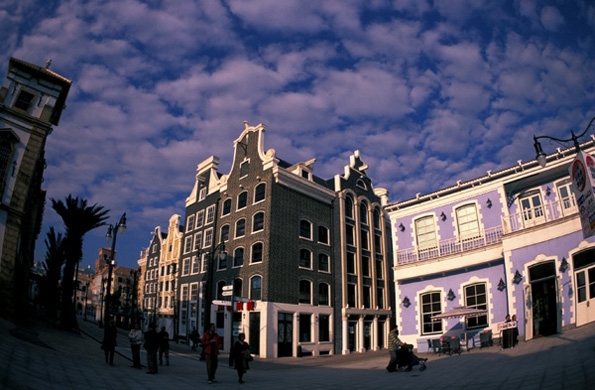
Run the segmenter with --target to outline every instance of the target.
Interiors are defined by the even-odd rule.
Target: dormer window
[[[249,161],[245,161],[240,164],[240,178],[248,175],[249,167]]]
[[[311,174],[310,172],[306,170],[302,170],[301,173],[302,178],[309,180],[310,180],[310,176]]]

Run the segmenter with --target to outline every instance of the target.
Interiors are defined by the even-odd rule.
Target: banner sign
[[[569,174],[572,180],[573,186],[572,186],[580,216],[583,236],[585,238],[595,235],[595,158],[587,153],[580,151],[575,158],[569,169]]]

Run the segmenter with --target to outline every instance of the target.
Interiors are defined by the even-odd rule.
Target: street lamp
[[[104,320],[109,322],[109,309],[111,298],[111,284],[113,268],[115,264],[115,249],[118,230],[120,233],[124,233],[126,229],[126,213],[123,213],[115,227],[111,224],[109,225],[108,230],[106,236],[106,241],[109,242],[111,241],[111,247],[110,258],[111,259],[107,260],[108,264],[108,270],[107,289],[105,293]],[[107,339],[108,326],[105,326],[104,331],[104,339]]]
[[[215,254],[218,250],[217,257],[218,259],[223,260],[227,257],[227,253],[225,250],[225,243],[222,241],[212,249],[208,255],[208,266],[207,281],[206,292],[203,327],[205,332],[211,322],[210,317],[211,306],[212,302],[213,280],[214,276],[213,273],[215,257]]]
[[[571,138],[567,139],[561,139],[545,135],[539,136],[534,136],[534,146],[536,153],[536,159],[542,168],[546,166],[546,155],[543,151],[542,147],[538,140],[543,138],[548,139],[559,142],[570,142],[572,141],[576,151],[578,154],[580,151],[580,147],[578,139],[584,136],[595,120],[595,117],[593,117],[583,132],[577,135],[571,130]]]
[[[132,327],[133,327],[137,320],[137,316],[135,316],[136,297],[137,291],[137,278],[140,273],[140,267],[139,269],[135,269],[130,271],[130,273],[133,277],[132,293],[131,314]]]
[[[91,284],[87,281],[85,285],[85,297],[84,314],[84,321],[87,321],[87,304],[88,294],[89,284]]]

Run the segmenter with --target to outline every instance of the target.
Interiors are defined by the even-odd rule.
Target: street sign
[[[223,290],[221,295],[224,296],[231,296],[233,295],[233,291],[229,291]]]
[[[217,300],[213,300],[212,303],[213,305],[226,306],[231,306],[232,304],[232,302],[231,301]]]
[[[233,291],[233,285],[225,285],[227,286],[223,286],[222,291]]]

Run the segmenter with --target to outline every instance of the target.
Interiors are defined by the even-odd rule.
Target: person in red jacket
[[[215,374],[218,366],[218,358],[219,350],[221,347],[221,340],[219,336],[216,332],[215,324],[211,323],[208,330],[203,336],[201,342],[206,359],[206,363],[208,379],[208,384],[216,382],[215,378]]]

